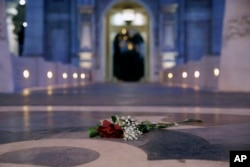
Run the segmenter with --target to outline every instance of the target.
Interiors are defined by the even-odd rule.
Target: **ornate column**
[[[41,57],[43,56],[44,44],[44,0],[39,0],[33,1],[35,0],[29,0],[26,5],[26,21],[28,24],[25,31],[24,51],[23,55],[26,56],[33,56],[31,57],[37,56]]]
[[[93,14],[93,5],[87,4],[81,4],[81,6],[79,6],[79,20],[78,27],[79,45],[79,50],[78,54],[79,58],[79,66],[85,69],[92,69],[93,65],[93,40],[92,42],[93,36],[92,38],[93,31],[92,33],[93,27],[93,20],[92,22]]]
[[[235,91],[250,92],[250,55],[249,57],[250,49],[250,0],[226,0],[226,4],[224,21],[223,28],[223,39],[222,52],[220,65],[219,90],[224,91]]]
[[[161,57],[162,67],[163,69],[170,68],[174,66],[175,64],[175,58],[178,53],[177,54],[175,43],[177,26],[176,21],[176,12],[178,5],[176,4],[168,4],[162,7],[161,20],[161,24],[160,47],[161,53],[162,59]]]
[[[7,28],[6,21],[6,13],[5,0],[0,0],[0,51],[1,49],[0,58],[0,92],[13,92],[14,90],[13,78],[12,67],[12,63],[8,44],[7,31],[6,26]]]

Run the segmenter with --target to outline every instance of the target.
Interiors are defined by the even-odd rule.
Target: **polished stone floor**
[[[88,84],[83,86],[67,87],[61,87],[57,88],[49,87],[46,90],[42,89],[36,89],[20,91],[14,94],[0,94],[0,105],[8,106],[17,105],[56,105],[79,106],[83,105],[98,106],[174,106],[184,106],[217,107],[230,108],[234,107],[243,108],[250,108],[250,93],[229,93],[221,92],[201,91],[185,88],[169,87],[162,84],[154,84],[142,83],[138,84],[134,83],[109,83],[105,84]]]
[[[125,83],[109,84],[89,84],[80,86],[56,88],[26,90],[12,94],[0,94],[0,166],[50,166],[54,167],[73,166],[129,166],[134,167],[141,166],[174,167],[185,166],[189,167],[198,166],[229,166],[229,151],[234,150],[250,150],[250,93],[229,93],[202,91],[172,87],[158,84],[134,83]],[[139,120],[149,120],[155,122],[167,122],[180,121],[190,117],[202,119],[204,123],[195,123],[173,127],[165,130],[156,130],[145,134],[135,141],[125,141],[121,139],[112,139],[88,138],[87,129],[96,125],[103,119],[108,119],[112,115],[129,115]]]

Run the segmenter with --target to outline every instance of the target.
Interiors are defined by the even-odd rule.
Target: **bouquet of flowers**
[[[169,123],[155,123],[148,121],[144,121],[140,122],[133,118],[132,119],[129,115],[126,119],[124,116],[120,117],[116,115],[117,116],[111,116],[111,118],[112,122],[111,122],[107,120],[103,120],[101,125],[97,125],[96,127],[89,128],[88,131],[89,137],[94,137],[99,136],[105,138],[123,138],[126,140],[136,140],[144,133],[146,133],[154,129],[162,129],[171,127],[183,124],[195,122],[202,122],[201,120],[192,118],[185,119],[184,121]]]

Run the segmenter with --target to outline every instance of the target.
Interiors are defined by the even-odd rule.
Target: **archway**
[[[116,36],[113,43],[113,74],[118,80],[127,81],[137,81],[141,80],[144,75],[144,41],[141,35],[136,31],[132,29],[128,29],[123,28]]]
[[[147,5],[139,0],[137,1],[121,1],[117,3],[117,1],[112,1],[106,5],[102,14],[104,21],[102,25],[103,29],[99,32],[103,39],[99,48],[99,52],[101,56],[100,63],[102,71],[99,74],[103,75],[106,81],[116,81],[113,70],[113,42],[115,37],[119,31],[123,28],[129,29],[133,29],[140,33],[144,41],[144,72],[143,70],[144,76],[141,80],[150,81],[155,81],[154,75],[155,67],[155,57],[153,56],[155,51],[154,45],[154,41],[153,20],[151,19],[153,16]],[[126,6],[130,6],[134,9],[135,13],[138,17],[145,17],[142,19],[146,22],[138,23],[142,25],[137,25],[137,23],[132,23],[129,25],[124,22],[123,23],[119,22],[113,26],[114,20],[118,20],[117,17]]]

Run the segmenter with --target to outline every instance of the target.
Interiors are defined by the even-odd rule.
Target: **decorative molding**
[[[83,5],[85,6],[80,6],[78,7],[80,12],[80,13],[85,14],[92,14],[93,12],[93,6],[87,5]]]
[[[211,19],[211,12],[208,10],[189,10],[191,11],[187,11],[185,14],[185,16],[184,16],[186,21],[207,21]]]
[[[224,26],[225,26],[224,28],[223,39],[224,43],[225,43],[233,39],[236,39],[245,37],[250,35],[250,15],[245,15],[239,18],[232,18],[227,20]]]
[[[77,0],[77,4],[79,5],[83,5],[86,6],[84,5],[89,5],[93,6],[94,4],[94,0]]]
[[[166,5],[162,5],[161,7],[161,11],[165,13],[176,13],[178,6],[178,4],[168,4]]]

